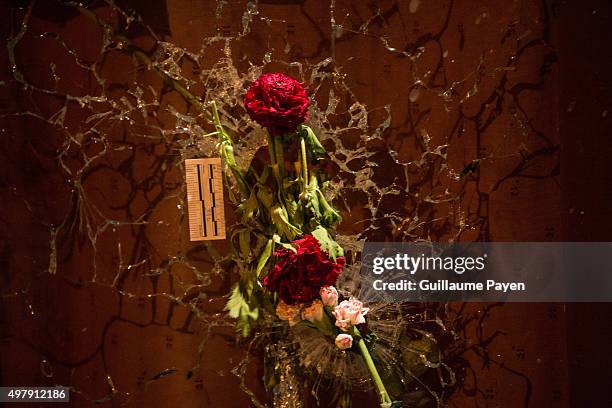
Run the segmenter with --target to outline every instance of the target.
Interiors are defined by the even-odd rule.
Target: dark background
[[[190,91],[207,99],[223,98],[210,92],[224,87],[202,82],[205,73],[223,54],[223,46],[202,50],[202,39],[214,36],[235,37],[228,45],[239,76],[252,64],[297,73],[282,61],[300,61],[310,73],[314,65],[331,57],[324,81],[305,82],[324,111],[329,89],[336,89],[340,106],[324,122],[346,127],[348,106],[357,99],[371,109],[367,126],[373,133],[390,109],[392,121],[377,140],[360,145],[358,134],[329,130],[331,150],[344,166],[334,172],[345,184],[334,203],[344,210],[340,233],[374,240],[445,239],[508,241],[610,241],[612,224],[611,39],[611,3],[607,1],[416,1],[350,2],[286,1],[263,1],[244,36],[245,1],[119,1],[121,8],[136,10],[152,31],[133,23],[124,33],[141,47],[154,55],[155,36],[197,54],[197,62],[181,59],[181,79],[193,80]],[[121,50],[101,51],[101,29],[73,8],[39,0],[31,10],[28,27],[19,34],[29,2],[4,2],[1,7],[3,41],[0,101],[0,385],[72,385],[72,405],[138,406],[249,407],[250,397],[241,390],[241,380],[263,399],[257,355],[239,377],[230,372],[249,352],[234,342],[232,330],[222,318],[223,296],[233,283],[230,275],[205,275],[211,267],[210,250],[226,250],[222,243],[212,248],[188,242],[182,200],[181,154],[187,135],[162,133],[176,126],[176,117],[167,113],[168,107],[196,116],[183,99]],[[460,358],[468,368],[448,405],[459,407],[612,407],[611,345],[612,341],[612,307],[608,304],[451,304],[463,348]],[[136,104],[132,93],[137,84],[158,90],[146,122],[135,114],[87,122],[96,112],[118,112],[123,97]],[[119,29],[126,19],[97,1],[87,6]],[[338,143],[349,151],[359,145],[374,153],[371,160],[346,158]],[[105,100],[80,102],[66,95],[105,95]],[[372,169],[370,188],[353,171]],[[343,30],[332,37],[331,17]],[[429,154],[446,143],[445,157]],[[414,227],[415,214],[426,223]],[[397,188],[411,182],[410,193]],[[11,39],[21,38],[12,53]],[[424,156],[426,165],[414,165]],[[271,63],[262,62],[269,51]]]

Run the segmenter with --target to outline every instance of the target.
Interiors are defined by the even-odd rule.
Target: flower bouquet
[[[275,406],[302,407],[299,392],[300,382],[295,379],[296,372],[311,373],[320,377],[330,373],[346,380],[343,388],[350,391],[352,384],[367,382],[375,387],[382,408],[402,406],[400,402],[393,401],[382,378],[393,378],[388,371],[381,375],[376,364],[388,367],[431,352],[433,343],[420,341],[421,348],[398,331],[393,321],[387,324],[396,344],[402,344],[412,354],[398,357],[375,350],[384,348],[372,328],[377,321],[369,321],[370,309],[350,294],[337,290],[337,284],[345,267],[344,249],[334,240],[334,228],[342,218],[325,197],[325,174],[316,167],[326,152],[313,130],[305,124],[309,114],[309,98],[301,83],[282,73],[261,74],[251,85],[244,99],[244,107],[251,118],[266,129],[269,160],[262,169],[242,168],[237,164],[231,139],[221,123],[216,105],[212,102],[212,115],[221,155],[232,174],[239,193],[237,213],[239,221],[232,233],[233,257],[240,272],[240,278],[230,294],[226,307],[230,317],[235,319],[238,333],[246,337],[254,330],[273,329],[270,339],[277,356],[266,375],[266,385],[280,395],[275,401]],[[337,398],[339,406],[350,407],[350,393],[346,390]],[[342,364],[324,364],[325,360],[346,362]],[[285,357],[284,362],[277,360],[282,351]]]

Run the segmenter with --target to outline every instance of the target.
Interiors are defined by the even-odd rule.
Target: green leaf
[[[322,251],[327,252],[330,258],[331,258],[335,261],[338,256],[344,256],[344,251],[342,247],[334,240],[330,236],[328,230],[321,226],[319,226],[311,232],[311,233],[318,241]]]
[[[269,239],[266,244],[259,258],[258,263],[256,269],[256,276],[259,277],[261,272],[266,264],[270,258],[271,257],[274,243],[273,239]]]
[[[250,316],[257,319],[258,311],[252,311],[248,303],[244,297],[240,288],[238,284],[234,286],[229,299],[225,306],[224,310],[228,311],[228,315],[232,318],[239,318],[241,315]]]
[[[236,329],[245,337],[249,335],[251,329],[252,323],[258,319],[259,315],[259,309],[255,307],[251,308],[244,296],[238,283],[233,289],[229,299],[224,309],[224,310],[228,311],[228,315],[232,318],[239,320],[236,324]]]
[[[278,204],[271,208],[271,214],[272,222],[281,236],[286,238],[290,241],[294,240],[297,236],[302,234],[302,231],[291,224],[289,220],[288,215],[284,207]]]
[[[320,205],[317,193],[318,189],[315,176],[310,179],[315,181],[308,184],[307,195],[307,200],[306,207],[312,214],[315,220],[318,222],[320,221],[321,217]]]
[[[242,222],[246,223],[254,217],[259,210],[259,204],[257,194],[258,189],[256,185],[251,192],[248,199],[244,200],[238,207],[242,214]]]
[[[324,225],[330,227],[341,221],[341,217],[339,214],[328,202],[321,191],[317,188],[317,195],[320,207],[321,215],[321,220]]]
[[[285,198],[285,207],[287,211],[288,217],[289,222],[297,228],[301,230],[303,223],[303,216],[302,207],[292,198],[287,195]]]
[[[305,125],[301,125],[300,130],[299,130],[302,137],[304,138],[306,145],[311,153],[318,158],[322,157],[326,152],[325,148],[321,144],[319,140],[313,130],[309,126]]]
[[[269,208],[272,207],[273,203],[274,200],[272,191],[266,186],[260,185],[258,185],[257,192],[257,197],[262,204],[265,208]]]
[[[312,213],[315,219],[320,223],[327,227],[331,227],[341,221],[341,216],[329,203],[322,192],[319,187],[319,183],[315,174],[311,175],[308,187],[308,202],[306,206]]]
[[[211,111],[215,128],[220,141],[219,146],[220,155],[224,158],[225,162],[232,172],[235,178],[239,189],[243,196],[248,196],[250,193],[250,186],[245,177],[245,172],[237,164],[234,155],[232,140],[221,124],[216,104],[213,100],[211,107]]]
[[[274,242],[280,245],[286,249],[293,251],[291,252],[297,253],[297,250],[293,244],[287,243],[282,242],[281,238],[278,234],[274,234],[272,239],[273,239]]]
[[[220,143],[220,153],[224,160],[226,164],[230,169],[236,180],[240,193],[247,197],[250,193],[250,187],[246,179],[245,172],[237,164],[234,156],[233,147],[231,144],[231,140],[225,140]],[[230,138],[224,132],[220,132],[220,136],[223,137],[224,133],[228,139]]]

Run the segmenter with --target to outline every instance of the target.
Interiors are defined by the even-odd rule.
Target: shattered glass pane
[[[284,71],[305,83],[313,102],[310,122],[332,159],[323,165],[330,182],[326,192],[344,217],[337,237],[352,264],[341,289],[351,290],[363,241],[517,240],[522,223],[537,222],[544,230],[552,215],[533,220],[512,218],[535,197],[557,205],[558,142],[548,125],[554,112],[542,112],[541,104],[551,92],[555,54],[550,44],[549,6],[532,1],[491,5],[441,1],[322,2],[312,1],[187,1],[125,2],[15,2],[2,8],[10,22],[3,30],[4,41],[0,123],[2,146],[0,255],[2,362],[18,371],[6,376],[18,384],[70,384],[76,405],[115,400],[130,406],[181,401],[190,406],[265,406],[272,403],[262,381],[264,353],[282,359],[295,354],[292,343],[264,348],[268,332],[236,345],[232,321],[222,311],[238,267],[228,256],[229,242],[189,242],[183,159],[218,155],[207,106],[215,100],[242,167],[265,159],[266,135],[246,114],[241,102],[248,85],[263,72]],[[414,400],[441,407],[449,397],[458,404],[467,401],[522,401],[530,398],[544,407],[548,396],[533,395],[529,370],[519,364],[530,344],[521,344],[521,330],[511,341],[485,326],[494,315],[500,328],[522,305],[503,313],[504,305],[397,305],[398,310],[373,309],[373,329],[382,338],[378,359],[416,358],[430,370],[428,376],[407,372],[399,376]],[[365,376],[363,362],[336,359],[337,349],[314,347],[305,339],[296,354],[302,367],[325,374],[314,387],[323,390],[336,380],[352,383]],[[428,354],[430,344],[411,341],[410,330],[431,334],[431,344],[438,343],[444,358]],[[354,406],[372,406],[371,383],[353,391],[364,395]],[[227,191],[227,214],[230,227],[238,190]],[[536,323],[552,332],[565,330],[559,319]],[[539,306],[542,317],[563,312],[551,306]],[[507,384],[517,384],[513,395],[502,395]],[[496,375],[478,376],[483,365]],[[398,347],[413,354],[393,355]]]

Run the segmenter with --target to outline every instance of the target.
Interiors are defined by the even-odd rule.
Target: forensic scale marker
[[[202,158],[200,159],[186,159],[185,164],[190,241],[217,240],[226,238],[224,208],[223,188],[220,158]]]

